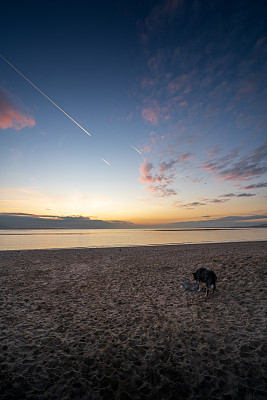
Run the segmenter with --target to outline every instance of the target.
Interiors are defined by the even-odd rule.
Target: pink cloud
[[[159,169],[159,173],[157,174],[156,172],[153,176],[151,172],[154,167],[155,166],[151,163],[147,162],[146,158],[140,168],[140,172],[142,176],[139,179],[139,181],[152,185],[156,183],[162,183],[164,180],[168,185],[169,183],[170,177],[166,177],[162,174],[167,170],[165,169],[170,169],[166,165],[162,166],[163,167]]]
[[[157,125],[158,121],[158,116],[154,109],[151,107],[147,107],[142,110],[142,116],[145,121],[149,122],[153,125]]]
[[[151,174],[151,170],[153,169],[153,165],[152,163],[148,163],[146,159],[144,159],[144,163],[142,164],[140,168],[140,172],[142,176],[142,177],[139,178],[140,181],[145,183],[149,183],[151,184],[155,182],[155,178],[153,178]]]
[[[165,3],[165,10],[167,14],[172,14],[177,10],[178,6],[180,6],[183,2],[183,0],[167,0]]]
[[[152,184],[155,183],[155,179],[151,176],[142,176],[144,177],[140,177],[139,180],[140,182]]]
[[[171,20],[177,11],[178,7],[183,4],[183,0],[166,0],[161,2],[153,7],[150,13],[144,22],[142,32],[146,31],[146,33],[150,38],[152,34],[158,31],[159,28],[163,26],[166,22]]]
[[[180,76],[175,78],[170,82],[169,81],[168,87],[169,91],[174,94],[183,89],[184,93],[188,93],[191,89],[190,82],[191,84],[191,78],[189,74],[184,74]]]
[[[211,151],[208,152],[208,157],[211,158],[212,158],[216,156],[220,153],[220,150],[218,146],[214,146],[212,150],[211,148]]]
[[[263,38],[258,39],[256,43],[256,46],[259,47],[260,47],[266,42],[267,38],[265,37],[261,37]]]
[[[147,153],[152,151],[152,150],[156,145],[160,138],[159,137],[155,132],[150,132],[150,136],[146,143],[142,145],[141,150],[142,153]]]
[[[168,121],[171,117],[171,115],[169,114],[165,116],[164,119],[166,121]]]
[[[248,86],[244,86],[239,89],[237,94],[236,97],[237,95],[237,100],[240,100],[241,96],[243,96],[250,93],[253,89],[253,85],[250,83],[248,84],[246,85]]]
[[[186,154],[182,154],[179,161],[182,162],[183,162],[192,158],[194,156],[190,153],[184,153]]]
[[[190,84],[188,84],[184,91],[185,94],[190,93],[192,90],[192,85]]]
[[[173,183],[174,175],[169,173],[166,177],[165,173],[170,171],[176,162],[177,161],[162,162],[158,170],[152,173],[152,169],[155,169],[154,164],[150,163],[145,159],[143,163],[140,168],[140,172],[142,176],[139,179],[140,182],[147,184],[146,191],[150,192],[153,196],[158,197],[167,198],[178,193],[172,188],[169,186]]]
[[[149,122],[153,125],[157,125],[159,118],[161,115],[161,110],[159,105],[157,101],[155,100],[147,106],[142,109],[142,116],[145,121]],[[149,101],[148,97],[147,99],[144,100],[144,103],[148,103]]]
[[[8,99],[5,93],[0,89],[0,128],[5,129],[12,128],[16,130],[19,130],[26,127],[32,127],[36,124],[34,118],[30,115],[24,114],[13,105]]]
[[[180,83],[177,79],[172,81],[168,84],[168,89],[169,89],[171,93],[177,92],[180,89],[181,85]]]
[[[143,153],[147,153],[151,151],[151,145],[146,145],[141,148],[142,152]]]
[[[161,48],[159,48],[155,54],[149,57],[147,64],[151,72],[152,71],[155,75],[153,76],[156,76],[155,82],[158,83],[158,79],[162,79],[162,71],[166,62],[167,57],[166,50]]]
[[[160,166],[159,172],[162,174],[174,167],[174,166],[177,162],[176,160],[172,160],[168,162],[162,162]]]
[[[142,79],[141,83],[141,87],[144,88],[151,88],[155,86],[158,82],[158,80],[156,79],[146,78],[146,77]]]

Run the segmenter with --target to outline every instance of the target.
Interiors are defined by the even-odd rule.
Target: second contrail
[[[130,146],[137,152],[141,155],[143,154],[135,147],[129,143]]]
[[[91,134],[78,123],[69,115],[60,107],[51,99],[43,92],[32,82],[25,76],[10,62],[3,56],[0,53],[0,57],[8,64],[24,79],[30,84],[38,91],[48,100],[55,106],[63,113],[80,128],[88,135],[91,136]]]
[[[102,158],[100,159],[108,165],[111,166],[111,164],[107,161],[104,159]]]

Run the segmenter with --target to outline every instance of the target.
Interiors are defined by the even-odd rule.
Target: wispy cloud
[[[179,202],[175,203],[176,207],[180,208],[184,208],[193,209],[197,207],[204,206],[208,205],[207,204],[206,202],[200,202],[196,201],[194,202],[183,204],[179,204]]]
[[[174,167],[175,165],[178,161],[176,160],[172,160],[167,162],[162,162],[160,165],[159,172],[163,174],[164,173]]]
[[[219,204],[224,203],[230,200],[231,199],[212,199],[214,200],[209,200],[210,204],[211,203]]]
[[[204,163],[203,169],[208,170],[212,173],[216,175],[216,177],[224,181],[243,181],[252,179],[252,178],[261,176],[267,172],[267,166],[266,162],[267,152],[267,142],[264,144],[244,155],[238,159],[238,152],[237,150],[230,152],[225,156],[220,158],[214,158],[211,160]]]
[[[220,227],[227,227],[250,226],[254,226],[258,225],[259,226],[264,223],[266,223],[267,215],[265,214],[258,214],[250,215],[239,215],[227,216],[219,218],[213,218],[210,216],[203,216],[204,220],[191,221],[171,223],[171,224],[167,225],[172,228],[194,228],[215,227],[213,228]]]
[[[230,200],[231,199],[214,199],[208,200],[210,199],[205,199],[202,201],[198,201],[187,203],[182,204],[179,202],[175,202],[174,205],[175,206],[178,208],[186,208],[191,210],[198,207],[202,206],[206,206],[210,203],[217,204],[221,204],[226,202]]]
[[[253,184],[243,187],[243,189],[248,190],[252,189],[263,188],[267,187],[267,182],[263,183],[259,183]]]
[[[151,151],[156,149],[157,144],[160,140],[161,138],[153,131],[151,131],[149,136],[144,142],[140,147],[141,147],[141,152],[143,153],[147,153],[151,152]]]
[[[139,178],[140,182],[147,184],[146,190],[154,196],[159,197],[169,197],[177,194],[176,190],[169,186],[173,183],[174,176],[171,170],[175,162],[173,161],[166,163],[162,163],[158,169],[151,163],[144,159],[143,163],[140,168],[141,177]]]
[[[232,193],[228,193],[218,196],[221,198],[209,199],[200,199],[200,201],[198,201],[187,203],[182,204],[180,203],[182,202],[178,201],[173,204],[178,208],[184,208],[193,209],[197,207],[209,205],[207,204],[222,204],[227,202],[236,197],[241,198],[252,197],[256,195],[257,194],[239,193],[236,194]]]
[[[12,128],[16,130],[22,129],[26,127],[33,127],[35,124],[35,120],[31,115],[22,113],[8,98],[5,92],[0,88],[0,128],[4,129]]]
[[[257,195],[254,193],[228,193],[226,194],[220,195],[220,197],[230,198],[233,197],[252,197]]]
[[[138,30],[145,52],[145,57],[147,64],[147,70],[140,78],[140,86],[144,100],[144,105],[141,110],[148,109],[144,117],[148,122],[158,125],[163,121],[170,124],[168,130],[184,117],[187,129],[192,127],[195,132],[200,131],[202,136],[210,129],[216,130],[217,135],[226,134],[238,125],[245,133],[255,131],[263,133],[266,128],[266,95],[264,81],[266,84],[266,65],[265,58],[266,36],[258,24],[253,25],[249,22],[257,19],[258,10],[256,5],[245,9],[240,7],[237,11],[226,16],[222,14],[221,7],[214,7],[212,3],[177,1],[159,1],[152,7],[147,16],[138,22]],[[155,100],[160,108],[160,114],[154,110],[152,105]],[[197,27],[198,35],[192,35],[192,33]],[[224,123],[218,128],[219,119]],[[177,135],[179,131],[174,129],[173,134]],[[217,38],[220,38],[220,47]],[[235,179],[234,175],[228,178]],[[186,19],[188,24],[183,24]]]

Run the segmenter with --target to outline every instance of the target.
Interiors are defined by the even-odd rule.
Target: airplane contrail
[[[111,164],[104,159],[102,158],[100,159],[108,165],[111,166]]]
[[[129,143],[131,147],[141,155],[143,154],[139,151],[139,150]]]
[[[80,128],[88,135],[91,136],[91,134],[78,123],[69,115],[60,107],[51,99],[44,93],[33,83],[25,76],[10,62],[3,56],[0,53],[0,57],[8,64],[24,79],[30,84],[38,91],[48,100],[55,106],[63,113]]]

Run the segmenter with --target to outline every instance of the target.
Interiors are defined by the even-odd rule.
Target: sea
[[[121,247],[168,245],[233,242],[256,241],[267,241],[267,228],[228,228],[208,229],[203,229],[103,229],[38,229],[30,230],[26,229],[14,230],[0,230],[0,250],[50,249],[71,248],[96,248]]]

